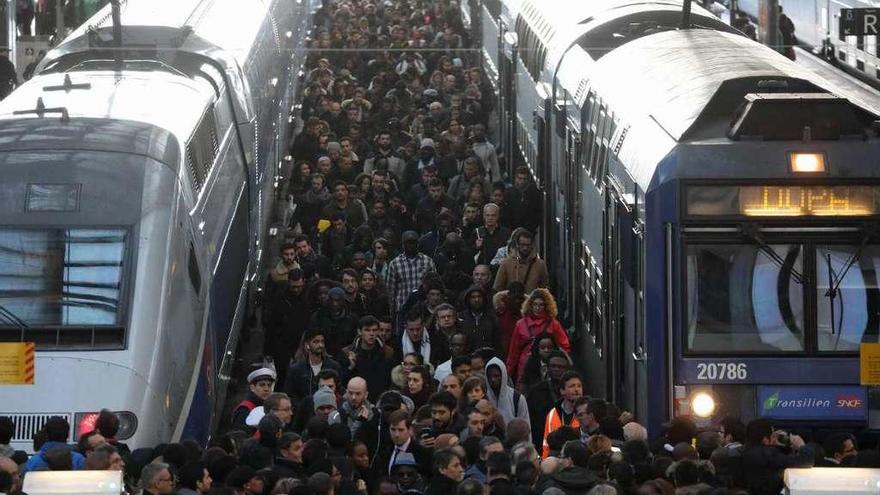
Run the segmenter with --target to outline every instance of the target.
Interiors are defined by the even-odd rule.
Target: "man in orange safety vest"
[[[583,379],[580,374],[574,371],[568,371],[561,376],[559,383],[559,392],[562,400],[553,407],[546,416],[543,437],[543,447],[542,458],[548,457],[550,452],[549,445],[547,440],[549,435],[555,430],[563,426],[569,426],[575,428],[579,428],[580,424],[576,417],[576,413],[575,402],[583,396]]]

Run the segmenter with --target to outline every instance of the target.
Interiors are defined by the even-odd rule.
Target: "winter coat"
[[[370,400],[378,400],[380,394],[389,388],[391,384],[391,372],[393,365],[392,356],[387,354],[385,348],[379,341],[373,349],[364,349],[360,344],[360,337],[357,337],[351,346],[345,348],[342,353],[346,358],[345,366],[349,366],[349,377],[357,376],[366,380],[368,388],[368,396]],[[355,367],[351,368],[347,358],[347,352],[354,352],[356,357]]]
[[[489,367],[495,366],[499,368],[501,372],[501,384],[500,389],[497,395],[491,386],[487,387],[486,394],[489,399],[498,410],[499,413],[503,416],[505,425],[515,418],[523,419],[526,423],[531,424],[526,397],[511,388],[505,364],[498,357],[493,357],[486,365],[487,376]]]
[[[85,457],[70,446],[63,442],[49,441],[44,443],[40,450],[29,459],[21,471],[23,473],[48,469],[48,465],[45,456],[48,451],[55,448],[67,448],[71,452],[73,470],[81,470],[85,468]]]
[[[460,327],[468,334],[468,346],[473,350],[485,347],[499,348],[499,340],[498,324],[490,302],[485,292],[479,286],[473,285],[463,293],[461,303],[462,310],[460,314],[461,318]],[[480,292],[483,296],[483,306],[475,311],[470,308],[468,300],[473,292]]]
[[[537,288],[545,288],[549,286],[549,273],[545,262],[541,259],[533,252],[528,258],[524,260],[518,255],[509,256],[502,261],[497,272],[494,284],[495,290],[505,290],[510,282],[518,281],[524,284],[526,295]]]
[[[558,321],[547,316],[539,319],[531,315],[526,315],[518,321],[511,338],[507,356],[507,365],[508,373],[512,376],[517,377],[517,382],[521,381],[521,375],[531,353],[534,337],[543,332],[550,333],[555,339],[560,348],[567,353],[571,353],[571,346],[567,334]]]
[[[765,495],[778,494],[783,488],[783,473],[786,468],[807,467],[812,466],[814,461],[812,448],[804,446],[795,454],[787,455],[775,447],[759,445],[750,445],[745,448],[742,455],[743,472],[745,476],[745,487],[751,495]]]

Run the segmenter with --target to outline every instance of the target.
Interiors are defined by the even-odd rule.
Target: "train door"
[[[616,298],[618,302],[614,319],[616,330],[611,339],[617,347],[614,353],[617,364],[617,374],[614,378],[618,393],[617,401],[620,406],[638,415],[639,410],[639,394],[645,392],[644,383],[639,384],[640,369],[643,365],[641,332],[641,284],[640,280],[641,260],[641,227],[638,215],[637,194],[633,189],[618,197],[615,207],[619,257],[617,264],[616,282],[617,286]]]
[[[546,258],[549,264],[552,276],[554,293],[559,311],[558,317],[565,327],[573,324],[572,314],[571,287],[572,271],[571,266],[572,254],[569,199],[571,195],[570,178],[571,157],[574,153],[571,147],[573,133],[568,129],[564,95],[555,104],[548,100],[545,106],[552,108],[552,112],[548,109],[547,113],[554,116],[549,123],[545,121],[543,126],[551,125],[553,127],[538,135],[545,142],[539,145],[539,156],[547,157],[541,160],[542,175],[546,177],[545,193],[548,197],[547,220],[544,225],[548,225]]]
[[[516,132],[516,66],[517,38],[516,33],[510,32],[503,36],[500,60],[500,84],[501,104],[499,108],[501,143],[506,162],[508,177],[512,177],[517,164],[515,159],[516,153],[516,144],[515,140]]]
[[[604,223],[603,256],[603,296],[607,326],[605,345],[606,367],[609,400],[636,414],[639,394],[645,392],[644,383],[639,387],[638,379],[641,357],[637,350],[641,344],[639,331],[640,323],[639,305],[641,294],[639,290],[640,256],[639,242],[640,230],[634,194],[623,192],[610,185],[606,188],[606,203]]]
[[[579,258],[580,222],[580,202],[581,188],[579,182],[581,141],[579,133],[569,129],[567,133],[567,147],[566,186],[567,196],[566,213],[564,222],[567,230],[566,255],[566,265],[565,280],[567,284],[566,292],[568,312],[566,321],[571,325],[577,325],[577,280],[575,275],[578,271],[576,262]]]

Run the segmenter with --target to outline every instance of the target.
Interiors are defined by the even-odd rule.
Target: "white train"
[[[62,415],[72,423],[71,441],[84,431],[103,407],[118,412],[123,424],[118,438],[140,447],[187,437],[206,442],[218,420],[250,290],[259,266],[278,167],[286,152],[291,104],[305,56],[304,46],[314,5],[311,0],[130,0],[121,7],[121,49],[117,45],[109,6],[50,52],[34,77],[0,105],[0,342],[34,341],[37,347],[35,385],[0,386],[0,415],[12,415],[17,425],[13,445],[29,450],[32,437],[50,415]]]
[[[880,58],[878,58],[878,44],[876,36],[842,36],[839,30],[840,14],[841,9],[860,8],[877,8],[880,4],[875,0],[780,0],[787,16],[791,18],[796,28],[795,33],[799,43],[810,46],[817,50],[825,48],[825,55],[836,62],[849,72],[860,76],[876,85],[880,84]],[[758,18],[760,2],[756,0],[737,0],[737,9],[756,19]]]

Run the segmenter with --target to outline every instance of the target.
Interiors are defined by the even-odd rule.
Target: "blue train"
[[[689,414],[708,427],[726,415],[770,417],[807,426],[813,422],[877,427],[880,409],[871,388],[859,386],[859,346],[880,339],[880,294],[878,290],[880,191],[878,101],[861,101],[805,71],[772,50],[749,40],[695,4],[689,29],[680,29],[682,3],[670,0],[500,1],[461,4],[479,19],[471,25],[475,37],[482,40],[484,64],[499,83],[499,134],[511,163],[527,165],[544,193],[543,254],[550,261],[561,315],[577,337],[580,363],[594,395],[604,396],[632,412],[655,434],[673,416]]]
[[[116,411],[122,422],[119,438],[137,446],[192,438],[206,442],[218,422],[248,301],[261,260],[278,167],[287,150],[290,111],[302,67],[313,2],[281,0],[131,0],[121,5],[121,37],[115,32],[109,5],[49,53],[33,78],[0,104],[0,309],[0,342],[36,342],[36,384],[0,386],[0,414],[14,417],[17,429],[12,444],[30,450],[32,437],[50,415],[64,416],[72,423],[71,440],[91,428],[101,407]]]

